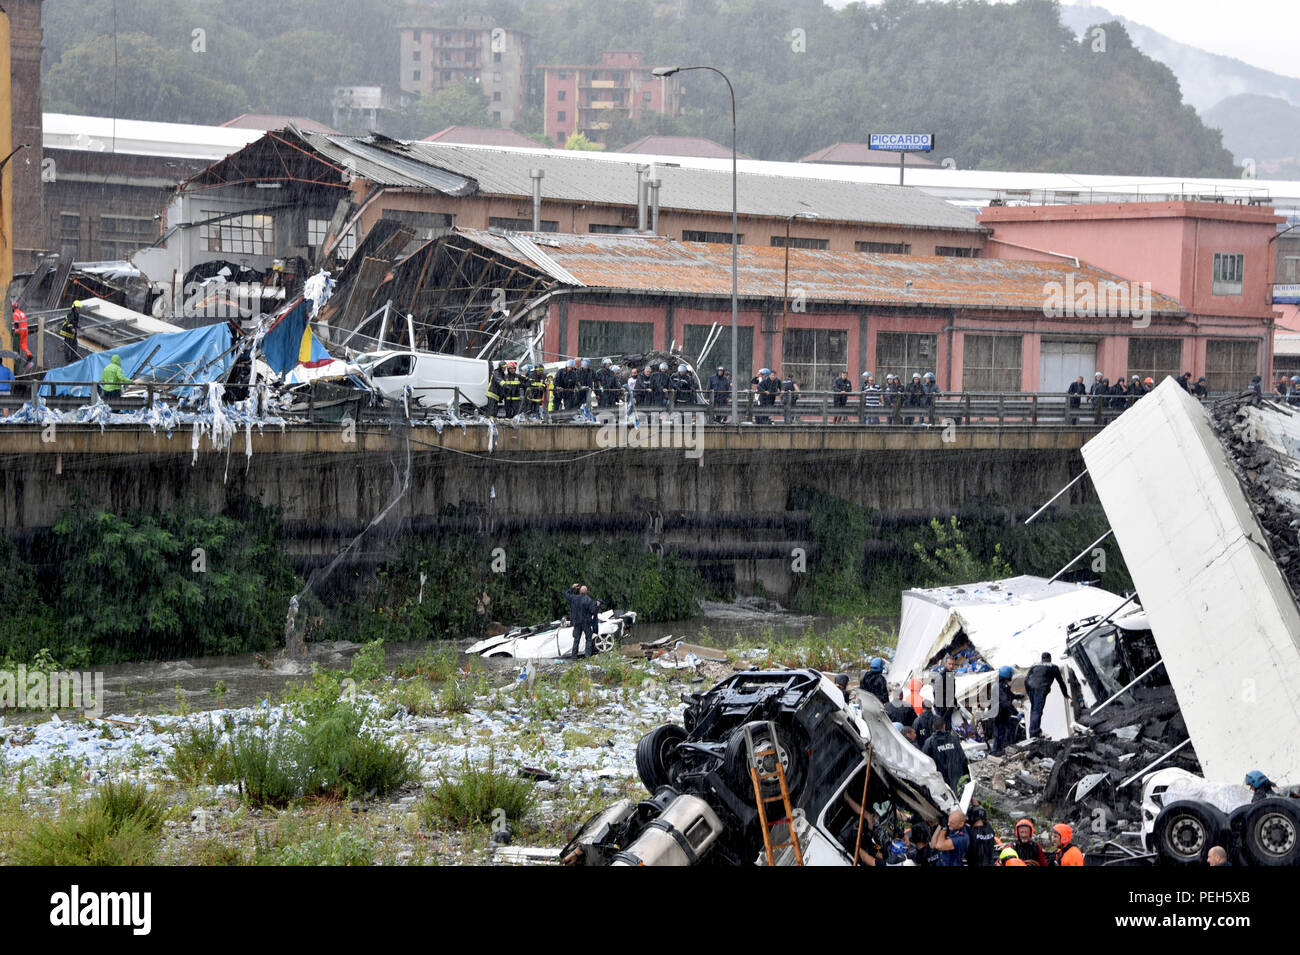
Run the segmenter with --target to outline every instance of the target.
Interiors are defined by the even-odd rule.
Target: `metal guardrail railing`
[[[740,394],[741,423],[814,427],[861,426],[1102,427],[1117,417],[1142,396],[1112,395],[1075,398],[1060,393],[971,392],[931,395],[901,393],[801,391],[788,403],[789,393],[759,394],[749,390]],[[375,405],[363,391],[318,393],[316,388],[305,387],[288,408],[289,413],[317,423],[335,422],[348,418],[359,421],[427,420],[446,416],[448,405],[460,410],[470,403],[461,388],[449,386],[412,387],[406,400],[389,398]],[[174,400],[173,392],[185,385],[149,381],[126,386],[124,393],[105,396],[98,382],[49,382],[19,379],[12,382],[10,393],[0,393],[0,412],[8,414],[25,404],[39,390],[47,407],[70,411],[91,404],[92,398],[52,393],[55,387],[82,387],[107,400],[115,411],[133,411],[151,407],[160,400]],[[581,412],[583,398],[593,413],[627,413],[627,392],[614,392],[615,404],[608,404],[609,395],[571,395],[580,402],[564,408],[563,391],[558,389],[551,411],[546,411],[522,396],[497,402],[494,417],[505,418],[521,413],[539,422],[558,424]],[[640,414],[687,413],[704,414],[706,424],[731,425],[731,392],[692,391],[688,400],[672,389],[662,395],[645,395],[635,408]],[[267,407],[268,385],[254,385],[260,416]],[[245,398],[248,386],[228,386],[227,394]]]

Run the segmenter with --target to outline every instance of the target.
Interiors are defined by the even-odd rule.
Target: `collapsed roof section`
[[[1238,779],[1254,768],[1282,778],[1300,773],[1300,740],[1292,730],[1300,721],[1300,610],[1206,410],[1169,378],[1082,448],[1088,470],[1141,599],[1201,765],[1209,778]]]

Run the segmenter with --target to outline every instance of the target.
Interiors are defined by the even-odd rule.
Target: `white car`
[[[450,405],[458,390],[460,403],[469,403],[482,409],[486,404],[492,363],[483,360],[453,355],[409,350],[387,350],[360,354],[354,360],[377,391],[390,400],[400,402],[409,387],[415,404],[422,408],[445,407]]]
[[[515,628],[504,634],[484,639],[470,646],[465,652],[487,658],[552,659],[564,657],[572,652],[574,628],[566,618],[527,628]],[[636,620],[636,611],[605,610],[598,615],[598,630],[593,642],[597,652],[606,652],[615,648]],[[582,649],[587,649],[585,636]]]

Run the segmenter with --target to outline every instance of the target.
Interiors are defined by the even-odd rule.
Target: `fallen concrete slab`
[[[1300,719],[1300,612],[1222,443],[1212,427],[1208,411],[1169,378],[1083,447],[1083,456],[1148,617],[1199,761],[1208,778],[1236,780],[1257,767],[1277,778],[1300,776],[1300,738],[1293,732]]]

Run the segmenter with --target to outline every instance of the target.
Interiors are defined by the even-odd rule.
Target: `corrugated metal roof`
[[[354,172],[358,176],[382,186],[432,189],[456,197],[465,197],[479,190],[473,178],[430,164],[411,154],[409,147],[395,141],[386,141],[384,145],[356,137],[307,133],[294,129],[297,133],[323,155]]]
[[[1043,312],[1051,282],[1083,289],[1085,281],[1098,290],[1107,282],[1129,284],[1116,275],[1086,266],[1017,260],[886,255],[791,249],[789,289],[811,302],[927,307],[954,307]],[[731,296],[731,246],[684,242],[658,237],[540,233],[506,234],[460,229],[457,233],[514,261],[525,263],[554,276],[553,267],[565,270],[582,286],[595,289],[625,289],[639,292],[717,297]],[[784,249],[759,246],[740,246],[738,260],[739,290],[743,297],[784,297]],[[1153,315],[1180,316],[1186,314],[1176,300],[1152,291],[1150,308]],[[520,239],[525,237],[544,257],[535,260]],[[1095,311],[1075,311],[1075,318],[1096,318]]]
[[[493,149],[442,143],[414,142],[405,147],[409,155],[478,182],[481,193],[532,197],[530,170],[543,169],[542,198],[606,205],[637,203],[637,166],[647,160],[635,154],[591,154],[578,151]],[[983,231],[971,213],[909,187],[836,181],[797,175],[808,165],[786,164],[794,168],[785,175],[738,174],[738,208],[741,215],[779,217],[811,212],[824,220],[973,232]],[[662,210],[718,212],[732,208],[732,172],[671,165],[671,158],[656,166],[656,176],[662,183],[659,199]]]

